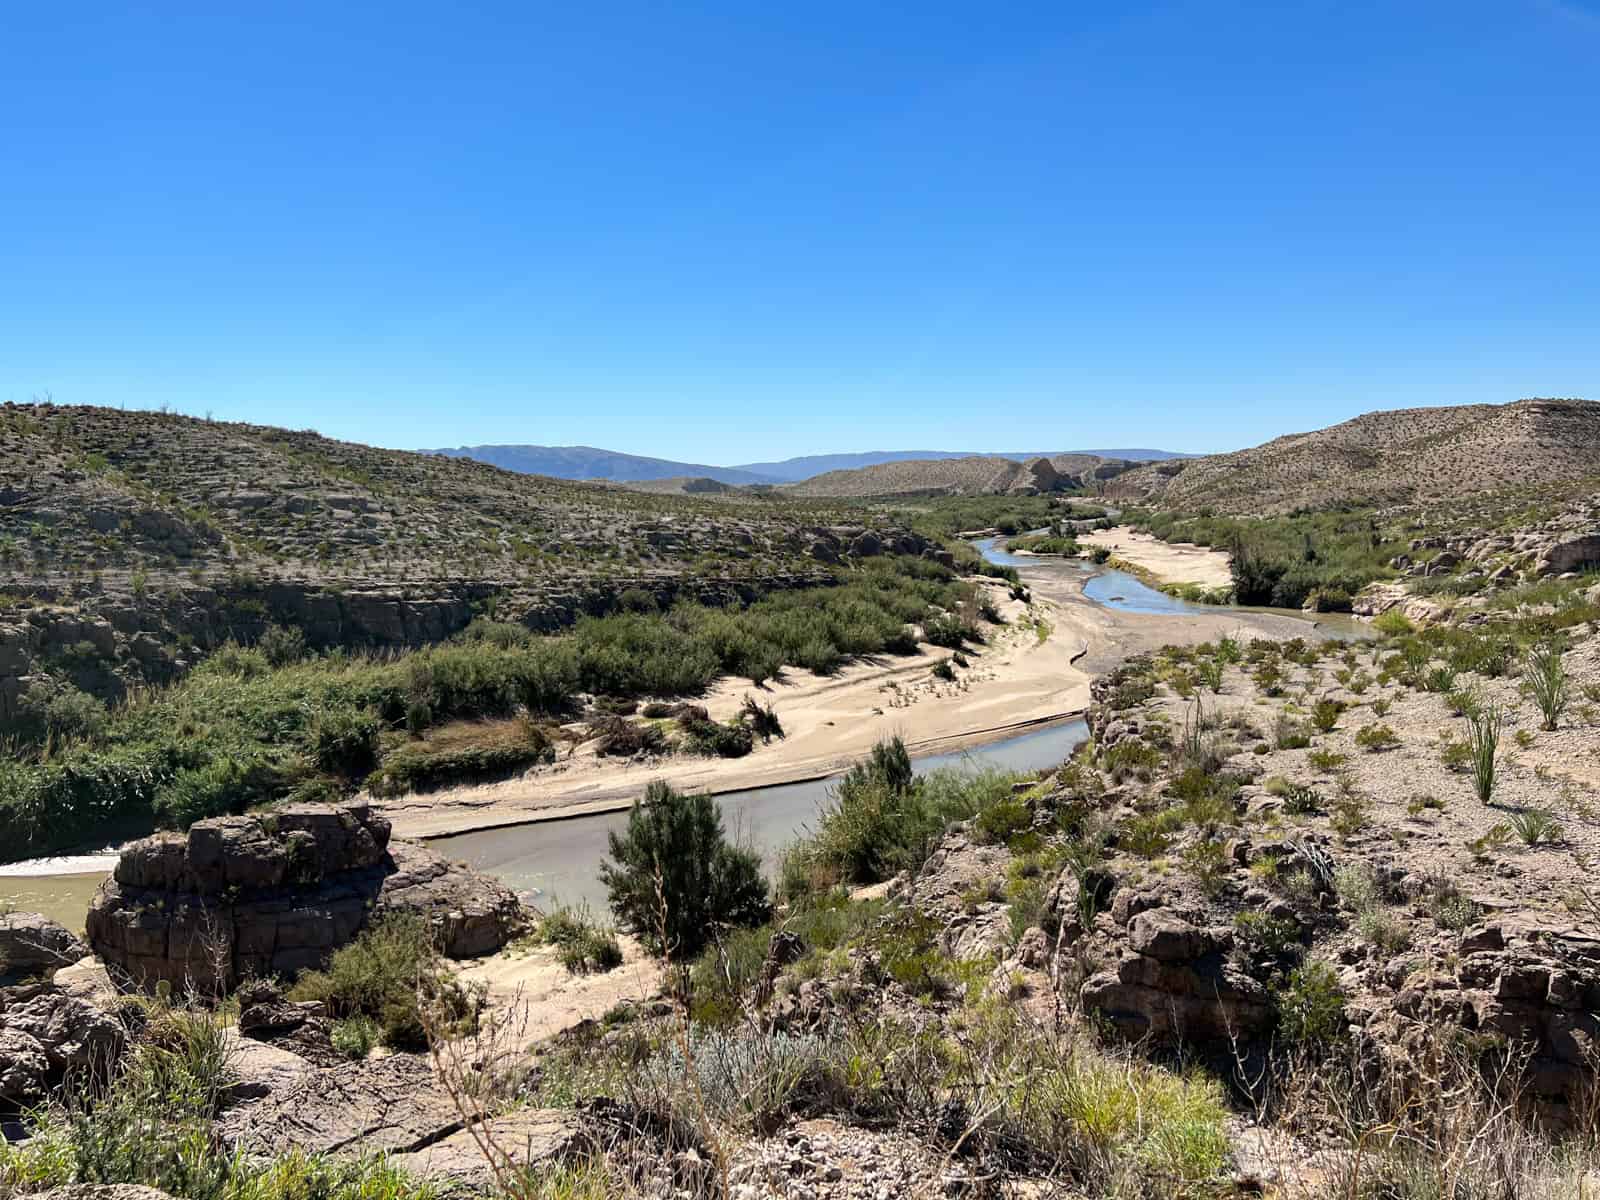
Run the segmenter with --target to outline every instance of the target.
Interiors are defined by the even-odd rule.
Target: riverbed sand
[[[988,628],[989,644],[964,652],[970,666],[955,669],[955,682],[936,679],[931,669],[953,653],[925,645],[916,656],[886,656],[853,664],[829,677],[794,669],[759,690],[743,679],[724,679],[699,700],[716,720],[733,719],[747,694],[774,708],[787,735],[735,760],[679,756],[642,761],[610,762],[581,745],[554,764],[509,780],[374,801],[402,837],[423,837],[625,807],[657,778],[683,790],[735,791],[820,777],[842,770],[881,739],[899,734],[915,754],[952,750],[1010,736],[1024,728],[1077,714],[1087,707],[1090,675],[1073,664],[1088,648],[1086,633],[1050,600],[1027,604],[1008,598],[1004,587],[986,584],[1006,623]]]
[[[1189,543],[1164,543],[1145,533],[1136,532],[1126,525],[1074,536],[1081,545],[1105,547],[1117,557],[1149,572],[1163,583],[1190,583],[1209,588],[1226,588],[1231,584],[1230,561],[1227,553]]]
[[[423,838],[627,808],[652,780],[664,780],[679,789],[723,793],[823,777],[843,770],[883,738],[900,734],[915,755],[954,751],[1008,738],[1032,725],[1067,719],[1088,708],[1090,680],[1126,656],[1173,642],[1192,643],[1245,629],[1264,636],[1290,637],[1305,631],[1307,623],[1290,618],[1225,610],[1179,615],[1129,613],[1103,607],[1081,595],[1086,575],[1043,560],[1021,571],[1033,594],[1030,602],[1006,599],[1006,588],[987,583],[1006,623],[990,627],[988,645],[966,653],[970,664],[952,684],[932,677],[931,668],[951,653],[928,646],[914,657],[891,657],[855,664],[829,678],[794,670],[759,692],[744,680],[723,680],[702,701],[715,719],[733,718],[747,693],[774,707],[788,735],[737,759],[668,757],[642,762],[611,762],[580,746],[557,763],[508,780],[373,801],[403,838]]]

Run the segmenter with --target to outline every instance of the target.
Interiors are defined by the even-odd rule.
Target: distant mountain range
[[[972,451],[881,451],[796,457],[779,461],[720,466],[690,463],[621,453],[588,446],[560,447],[512,444],[492,444],[427,450],[423,453],[476,460],[516,472],[561,478],[629,482],[687,477],[703,478],[736,485],[795,483],[831,471],[848,470],[912,460],[937,460],[973,457]],[[1076,455],[1143,461],[1156,461],[1190,457],[1177,452],[1155,449],[1093,449],[1000,453],[987,456],[1018,461]]]
[[[468,458],[515,472],[572,480],[602,480],[621,483],[679,477],[700,477],[737,485],[776,484],[785,480],[743,469],[694,464],[622,453],[586,446],[560,447],[507,444],[425,450],[421,452],[455,458]]]

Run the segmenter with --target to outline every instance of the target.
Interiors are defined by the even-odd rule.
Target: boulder
[[[396,1054],[309,1072],[250,1103],[238,1105],[223,1114],[217,1128],[227,1142],[250,1153],[273,1155],[299,1150],[311,1155],[349,1150],[364,1153],[406,1153],[431,1145],[462,1128],[465,1120],[424,1055]]]
[[[388,1161],[414,1177],[446,1180],[453,1188],[486,1195],[498,1192],[496,1174],[513,1174],[534,1167],[550,1168],[594,1151],[594,1141],[576,1114],[570,1110],[528,1108],[490,1118],[469,1129],[464,1129],[420,1150],[395,1155]]]
[[[70,1072],[108,1069],[126,1046],[123,1027],[96,1006],[45,983],[0,991],[0,1103],[17,1108],[42,1101]]]
[[[337,805],[292,805],[259,814],[199,821],[185,834],[161,834],[135,843],[123,852],[113,877],[92,902],[86,925],[91,947],[111,968],[136,986],[152,988],[160,982],[207,991],[225,990],[248,978],[287,977],[322,963],[370,922],[390,912],[419,912],[433,924],[443,951],[451,957],[472,957],[497,950],[519,930],[523,912],[511,889],[414,844],[390,842],[390,824],[362,803]]]
[[[306,1059],[282,1047],[242,1035],[237,1029],[223,1031],[228,1048],[228,1062],[233,1079],[227,1090],[227,1104],[259,1099],[296,1084],[317,1068]]]
[[[1536,571],[1543,576],[1557,575],[1600,564],[1600,533],[1591,533],[1558,541],[1543,549],[1536,564]]]
[[[87,948],[62,925],[37,913],[14,912],[0,915],[0,973],[12,975],[29,975],[48,972],[77,961],[88,954]]]

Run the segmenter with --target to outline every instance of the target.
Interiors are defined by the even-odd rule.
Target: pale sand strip
[[[1126,525],[1074,536],[1081,545],[1105,547],[1117,557],[1148,571],[1161,582],[1195,584],[1209,588],[1228,587],[1232,581],[1229,566],[1229,556],[1224,552],[1190,543],[1164,543],[1145,533],[1136,532]]]

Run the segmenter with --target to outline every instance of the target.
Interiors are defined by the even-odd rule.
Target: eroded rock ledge
[[[409,842],[390,842],[390,823],[361,803],[338,805],[293,805],[258,814],[199,821],[185,834],[157,834],[125,849],[113,876],[93,901],[87,919],[88,939],[95,953],[133,985],[149,989],[161,983],[214,991],[253,977],[286,976],[320,964],[370,922],[389,912],[423,912],[433,924],[443,953],[458,959],[497,951],[518,930],[523,916],[514,894],[505,886]]]

